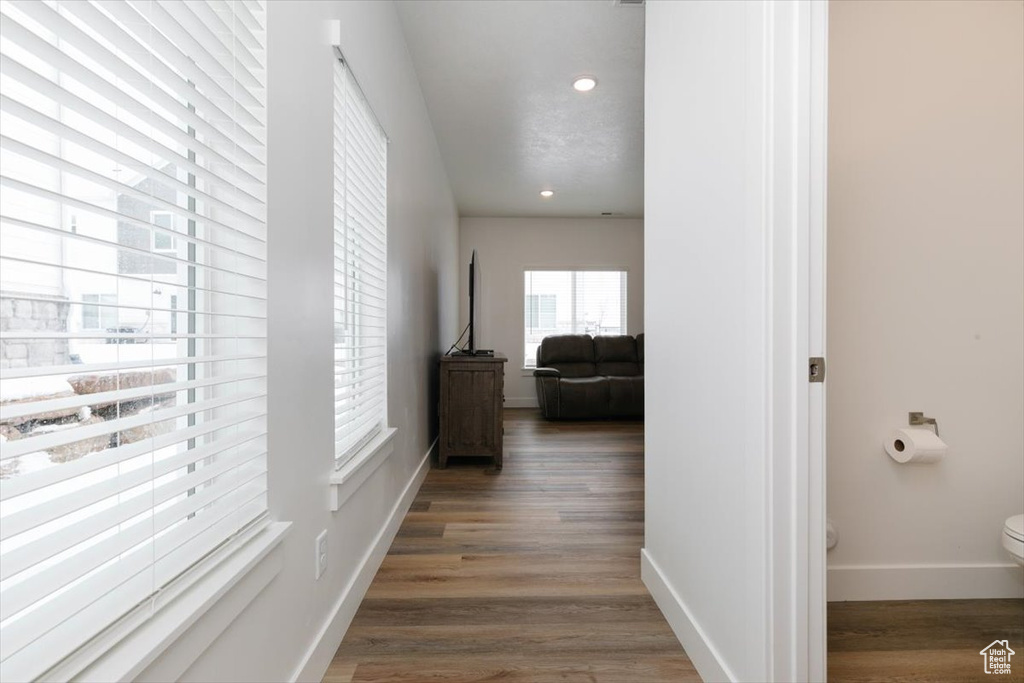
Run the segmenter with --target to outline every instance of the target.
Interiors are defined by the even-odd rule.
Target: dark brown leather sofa
[[[643,417],[644,334],[635,337],[626,335],[618,336],[565,335],[549,336],[542,340],[537,356],[537,368],[534,373],[541,412],[546,419],[586,419]]]

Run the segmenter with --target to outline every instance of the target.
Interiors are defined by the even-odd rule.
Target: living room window
[[[0,680],[68,679],[123,637],[160,620],[160,606],[213,566],[214,558],[267,524],[266,429],[265,8],[260,1],[126,2],[0,2],[3,28],[0,127],[5,135],[0,165],[0,373]]]
[[[387,138],[342,56],[338,50],[334,73],[334,247],[335,456],[338,469],[351,459],[387,425],[386,379],[387,209]]]
[[[546,270],[525,270],[524,275],[524,367],[535,367],[537,350],[543,337],[559,334],[626,335],[627,316],[626,303],[627,271],[614,269]]]

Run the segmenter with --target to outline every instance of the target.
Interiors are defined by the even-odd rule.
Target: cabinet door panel
[[[448,418],[447,446],[455,453],[492,455],[496,445],[494,429],[496,415],[494,397],[496,389],[495,382],[495,373],[489,368],[452,368],[448,374],[447,397],[451,411]]]

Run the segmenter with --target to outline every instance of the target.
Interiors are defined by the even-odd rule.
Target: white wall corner
[[[290,679],[294,681],[321,681],[352,620],[388,550],[410,506],[429,471],[439,440],[435,439],[417,466],[392,510],[385,524],[380,530],[360,563],[359,567],[341,593],[337,601]]]
[[[705,683],[737,680],[723,660],[720,654],[707,637],[704,631],[696,621],[682,599],[669,582],[645,547],[641,552],[641,578],[688,656]]]

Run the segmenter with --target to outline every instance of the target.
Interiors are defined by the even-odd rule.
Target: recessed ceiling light
[[[587,92],[595,88],[598,82],[592,77],[584,76],[578,78],[573,81],[573,88],[580,92]]]
[[[554,192],[551,190],[546,189],[546,190],[541,190],[540,195],[545,198],[549,198],[553,196]]]

